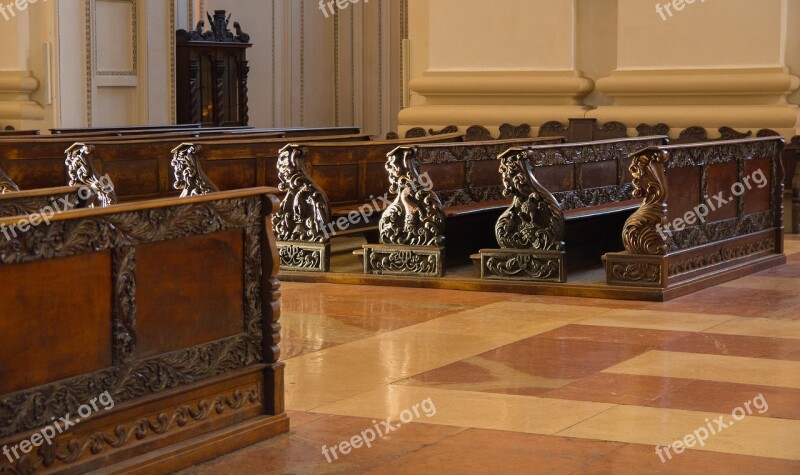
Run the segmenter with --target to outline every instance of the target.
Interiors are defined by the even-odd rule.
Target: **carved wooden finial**
[[[91,157],[94,150],[94,146],[77,143],[66,150],[67,157],[65,162],[69,179],[68,186],[80,187],[89,191],[86,207],[107,207],[119,203],[113,184],[108,176],[101,177],[95,170]]]
[[[171,164],[175,180],[174,185],[174,189],[182,191],[180,197],[197,196],[201,196],[210,193],[219,191],[218,187],[207,177],[203,170],[198,156],[201,151],[201,146],[188,143],[183,143],[172,151],[173,157]]]

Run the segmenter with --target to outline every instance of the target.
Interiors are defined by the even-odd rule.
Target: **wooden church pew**
[[[604,180],[610,180],[609,186],[622,186],[624,179],[617,170],[624,168],[626,154],[645,146],[663,141],[664,136],[644,140],[630,139],[574,145],[557,143],[560,139],[539,138],[538,143],[516,144],[484,159],[480,173],[473,171],[483,182],[480,188],[465,187],[462,181],[451,178],[458,175],[456,166],[464,160],[440,160],[434,147],[421,147],[417,150],[399,150],[394,153],[387,168],[399,170],[392,180],[407,198],[398,200],[381,218],[381,245],[365,245],[364,268],[366,274],[440,277],[444,275],[447,264],[459,264],[468,261],[473,252],[496,245],[495,224],[503,211],[509,207],[515,186],[523,186],[516,181],[525,178],[509,169],[511,162],[497,159],[516,154],[525,158],[529,153],[536,163],[550,161],[557,165],[544,179],[554,189],[560,191],[575,189],[575,196],[591,197]],[[429,172],[434,184],[432,191],[416,191],[404,183],[414,184],[419,188],[418,175]],[[535,221],[545,217],[545,211],[534,207],[524,213],[536,213]],[[408,222],[414,222],[413,229],[424,229],[424,234],[405,227]],[[598,168],[597,163],[609,162]],[[415,206],[406,206],[410,200]],[[541,149],[541,158],[536,154]],[[489,210],[493,213],[480,213]]]
[[[205,173],[222,191],[261,186],[274,186],[278,184],[277,163],[280,150],[290,142],[305,143],[319,141],[368,142],[369,135],[349,135],[345,136],[252,139],[248,136],[232,136],[223,138],[195,139],[188,142],[176,142],[172,140],[86,142],[86,154],[93,161],[99,175],[107,174],[112,177],[120,200],[125,201],[170,195],[175,193],[173,173],[171,163],[179,153],[197,154]]]
[[[513,145],[537,143],[558,139],[518,139],[463,143],[460,135],[446,134],[388,142],[373,142],[374,146],[363,145],[369,152],[342,145],[335,147],[324,144],[310,144],[305,147],[286,147],[279,163],[281,174],[281,189],[287,193],[281,204],[281,213],[275,217],[283,270],[324,272],[329,270],[330,237],[376,229],[379,215],[391,202],[398,189],[392,181],[393,167],[398,166],[390,157],[401,155],[403,150],[412,149],[419,150],[433,161],[440,160],[444,167],[431,166],[451,181],[460,179],[474,196],[488,193],[482,179],[486,160],[493,160],[497,153]],[[454,164],[452,169],[444,170],[450,164]]]
[[[785,144],[782,136],[751,139],[655,147],[634,154],[631,167],[635,196],[644,199],[644,203],[626,222],[622,236],[626,252],[606,254],[606,267],[608,284],[659,288],[679,295],[696,290],[702,280],[704,287],[786,262],[783,252],[783,203],[784,181],[781,154]]]
[[[514,200],[492,227],[495,236],[491,246],[473,257],[482,279],[552,282],[566,282],[567,270],[599,265],[604,253],[622,250],[621,234],[622,226],[631,213],[639,207],[640,201],[634,199],[629,156],[644,148],[666,144],[667,136],[654,136],[558,145],[519,147],[508,150],[499,157],[504,195]]]
[[[259,159],[263,157],[277,157],[278,150],[288,143],[287,139],[276,138],[274,133],[262,134],[196,138],[182,136],[174,137],[138,137],[134,140],[111,137],[102,137],[83,142],[96,148],[95,160],[101,173],[110,173],[119,188],[119,195],[122,200],[164,196],[170,193],[170,179],[169,164],[174,148],[187,141],[199,143],[223,141],[227,143],[241,143],[242,150],[250,150],[249,159]],[[0,141],[0,167],[23,189],[45,188],[64,185],[68,179],[64,165],[65,151],[77,142],[71,138],[43,137],[37,140]],[[339,137],[307,137],[290,139],[293,141],[339,140]],[[369,135],[344,136],[345,140],[369,140]],[[108,162],[114,162],[107,171],[103,171],[104,156]],[[246,186],[258,186],[256,182]]]
[[[277,279],[278,260],[274,237],[268,223],[277,202],[274,189],[259,188],[183,199],[172,198],[65,212],[8,239],[0,238],[0,299],[2,305],[0,358],[0,447],[16,448],[20,460],[0,459],[1,473],[120,471],[167,474],[288,431],[289,425],[284,406],[283,365],[279,360],[280,283]],[[0,227],[20,226],[28,216],[0,218]],[[79,419],[80,423],[55,430],[51,422],[60,418]],[[32,448],[29,442],[44,434],[49,442]]]

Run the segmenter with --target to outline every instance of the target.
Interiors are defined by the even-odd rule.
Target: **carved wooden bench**
[[[513,200],[494,225],[497,249],[483,249],[473,257],[482,279],[554,282],[566,282],[568,253],[571,267],[582,267],[600,263],[600,257],[607,252],[621,250],[620,236],[623,222],[640,204],[634,200],[629,169],[630,155],[644,148],[664,144],[667,139],[664,135],[559,145],[547,145],[512,148],[499,156],[504,195]]]
[[[656,287],[668,290],[678,287],[688,288],[700,278],[728,280],[737,272],[744,273],[785,262],[783,251],[783,204],[784,180],[781,159],[784,141],[781,136],[650,148],[633,155],[631,168],[635,197],[644,198],[644,203],[626,222],[623,234],[625,252],[608,254],[605,259],[608,284],[632,286]]]
[[[443,276],[445,269],[445,241],[448,247],[447,258],[452,262],[464,258],[492,237],[487,231],[501,210],[509,205],[503,196],[501,178],[498,171],[497,156],[511,147],[563,142],[562,138],[526,138],[455,144],[434,144],[399,147],[389,154],[386,163],[390,185],[390,193],[396,197],[392,203],[382,214],[379,227],[380,244],[366,244],[363,249],[364,272],[370,274],[429,276]],[[444,235],[446,221],[448,236]]]
[[[276,173],[272,172],[273,181],[267,181],[277,160],[278,151],[290,141],[337,140],[368,140],[369,136],[363,135],[336,137],[307,137],[286,139],[278,138],[271,134],[232,135],[219,138],[215,137],[192,138],[184,137],[138,137],[134,140],[104,137],[83,141],[58,136],[46,137],[36,140],[0,141],[0,165],[17,184],[24,189],[46,188],[65,185],[68,179],[64,165],[65,150],[77,142],[94,146],[96,166],[99,170],[114,177],[119,197],[124,200],[153,198],[170,194],[171,173],[169,167],[173,149],[182,143],[189,141],[196,144],[211,143],[241,143],[242,160],[225,162],[236,171],[226,180],[220,180],[220,186],[224,189],[239,188],[277,183]],[[264,165],[266,171],[258,173],[257,161],[272,160],[272,166]],[[213,174],[217,171],[212,169],[209,173]]]
[[[171,472],[287,431],[289,426],[283,403],[283,365],[279,360],[279,287],[275,241],[267,223],[277,204],[273,189],[260,188],[184,199],[174,198],[124,204],[104,209],[83,209],[63,213],[10,239],[0,238],[0,300],[3,304],[0,332],[4,336],[0,351],[0,434],[4,446],[17,447],[18,460],[0,459],[1,473],[121,471]],[[60,417],[81,421],[71,427],[62,425],[47,443],[23,453],[18,446]],[[27,216],[0,218],[0,226],[18,226]],[[81,408],[108,393],[87,417]],[[168,274],[182,277],[163,279]]]
[[[323,143],[291,144],[282,150],[278,164],[280,190],[286,193],[281,203],[280,212],[273,218],[283,270],[326,272],[330,269],[330,239],[334,236],[376,229],[376,217],[384,208],[389,199],[387,192],[389,185],[384,168],[387,154],[396,147],[416,143],[460,142],[463,138],[460,134],[444,134],[430,137],[354,143]]]

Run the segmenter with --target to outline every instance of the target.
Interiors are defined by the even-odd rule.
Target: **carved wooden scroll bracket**
[[[564,241],[565,225],[563,212],[561,206],[552,194],[537,181],[527,153],[521,149],[512,149],[500,155],[500,170],[502,177],[504,195],[513,198],[513,203],[499,218],[495,228],[496,237],[501,249],[486,249],[480,251],[481,278],[488,279],[564,282],[566,278],[564,268]]]
[[[282,270],[299,271],[327,272],[330,267],[330,232],[331,212],[329,199],[325,193],[313,180],[308,173],[304,161],[304,149],[296,145],[287,145],[280,153],[278,161],[279,189],[286,193],[280,205],[280,212],[273,217],[273,224],[277,238]]]
[[[381,245],[366,245],[364,259],[365,273],[380,274],[426,276],[441,276],[445,273],[443,264],[445,215],[444,208],[437,194],[430,188],[425,186],[420,174],[420,164],[416,157],[418,150],[414,147],[400,147],[388,155],[386,167],[390,182],[390,194],[396,195],[396,200],[383,212],[379,226]]]
[[[667,220],[667,197],[666,178],[663,164],[668,158],[667,152],[659,150],[646,150],[634,155],[630,169],[633,179],[633,197],[644,199],[644,203],[627,221],[623,230],[623,243],[627,252],[634,255],[666,255],[668,247],[667,238],[664,234],[662,228]]]
[[[172,150],[173,157],[171,163],[175,180],[174,184],[174,188],[182,192],[180,197],[200,196],[219,191],[218,187],[207,177],[200,162],[199,155],[202,151],[202,146],[185,143]]]
[[[77,143],[66,150],[67,157],[65,162],[69,179],[68,185],[88,189],[91,195],[87,198],[86,206],[91,208],[98,207],[104,208],[119,203],[118,199],[114,190],[114,186],[108,176],[100,176],[95,170],[91,157],[94,150],[94,146]]]

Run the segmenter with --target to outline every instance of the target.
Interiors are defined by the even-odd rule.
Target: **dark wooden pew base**
[[[606,254],[605,263],[608,285],[615,285],[659,288],[666,291],[679,285],[694,281],[701,277],[713,280],[716,275],[732,268],[745,268],[750,263],[759,263],[764,260],[774,261],[776,266],[785,263],[786,259],[776,241],[776,230],[772,229],[742,237],[734,238],[662,256],[642,255],[635,255],[624,252]]]
[[[428,289],[436,289],[563,297],[660,302],[665,302],[781,265],[786,263],[785,254],[767,254],[760,257],[754,257],[748,260],[738,261],[716,271],[709,271],[690,279],[686,279],[667,288],[644,286],[609,284],[605,282],[605,271],[601,266],[570,272],[570,279],[565,283],[491,279],[482,279],[475,277],[471,265],[460,268],[448,268],[445,277],[432,277],[364,274],[356,271],[319,273],[281,271],[280,280],[284,282],[370,286]]]
[[[287,413],[271,416],[275,402],[270,394],[283,394],[283,363],[251,367],[226,377],[164,393],[133,404],[119,405],[119,410],[99,413],[79,426],[68,440],[61,440],[54,446],[43,448],[40,453],[23,457],[15,467],[0,463],[0,469],[9,473],[30,473],[44,471],[83,473],[103,469],[104,473],[171,473],[287,432],[290,428]],[[0,445],[17,445],[39,431],[33,431],[0,441]],[[41,455],[49,452],[53,457],[52,461]]]

